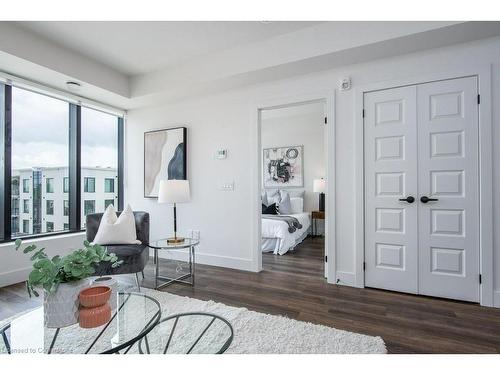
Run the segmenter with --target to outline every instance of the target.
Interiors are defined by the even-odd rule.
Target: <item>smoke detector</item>
[[[70,91],[74,92],[78,92],[80,90],[81,86],[81,84],[77,82],[73,81],[67,81],[66,84],[67,89]]]

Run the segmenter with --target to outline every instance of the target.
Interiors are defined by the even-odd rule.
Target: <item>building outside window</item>
[[[29,226],[29,220],[23,220],[23,234],[29,234],[30,231]]]
[[[63,203],[63,216],[69,216],[69,200],[64,200]]]
[[[69,191],[69,177],[64,177],[63,180],[63,193],[68,193]]]
[[[29,203],[30,203],[29,199],[23,199],[23,213],[25,213],[29,214]]]
[[[105,178],[105,190],[104,188],[105,193],[114,193],[114,179],[110,178]]]
[[[64,223],[63,226],[64,231],[65,230],[69,230],[69,223]]]
[[[28,179],[23,179],[23,193],[28,193],[30,192],[29,185],[30,180]]]
[[[11,223],[11,230],[12,234],[16,234],[16,236],[19,232],[19,218],[17,217],[13,217]]]
[[[93,193],[95,192],[95,178],[91,177],[85,177],[84,180],[84,192]]]
[[[46,215],[54,215],[54,201],[52,200],[46,200]]]
[[[54,230],[54,223],[52,222],[46,222],[46,232],[53,232]]]
[[[54,193],[54,178],[46,178],[46,192],[49,193]]]
[[[90,214],[95,213],[95,200],[85,200],[84,203],[84,214],[86,215]]]
[[[114,207],[114,199],[106,199],[104,202],[104,208],[106,209],[109,205],[113,205]]]

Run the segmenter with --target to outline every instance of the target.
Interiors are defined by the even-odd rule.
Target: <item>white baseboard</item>
[[[355,273],[351,272],[337,271],[336,274],[336,284],[340,285],[344,285],[354,287],[356,287],[355,277]]]
[[[196,252],[195,257],[196,264],[200,264],[236,269],[246,271],[253,271],[253,263],[251,259],[240,258],[223,256],[211,254]],[[187,261],[188,257],[187,251],[177,250],[171,250],[167,252],[160,250],[159,253],[160,258],[170,259],[181,260]],[[153,250],[150,250],[150,256],[153,256]]]
[[[500,308],[500,291],[494,291],[493,296],[493,306],[497,308]]]

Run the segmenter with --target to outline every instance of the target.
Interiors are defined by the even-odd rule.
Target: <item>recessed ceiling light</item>
[[[69,91],[71,91],[76,92],[80,90],[81,86],[81,84],[77,82],[73,81],[68,81],[67,83],[66,81],[66,86]]]

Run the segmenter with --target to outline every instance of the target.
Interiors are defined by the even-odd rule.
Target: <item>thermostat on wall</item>
[[[227,149],[220,149],[216,151],[216,158],[219,159],[223,159],[227,158]]]

